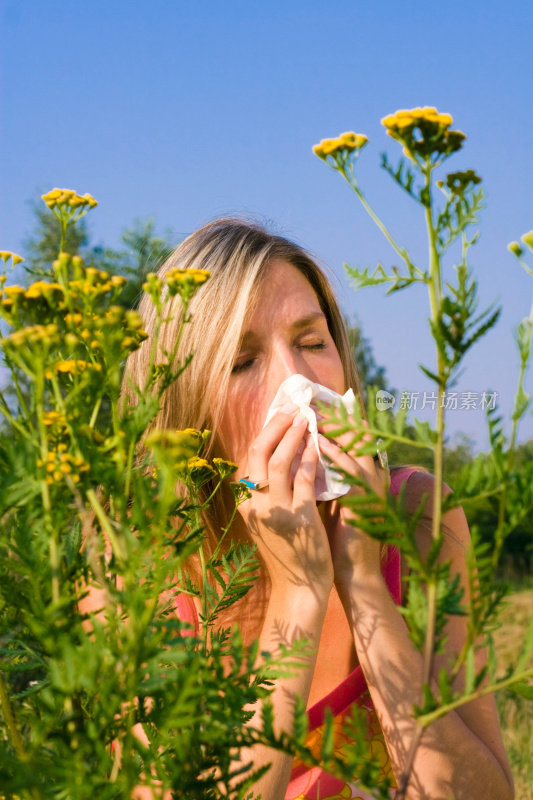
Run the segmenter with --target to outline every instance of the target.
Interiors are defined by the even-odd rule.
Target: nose
[[[273,348],[269,372],[268,383],[268,393],[271,402],[281,383],[294,374],[300,374],[317,383],[317,377],[313,371],[306,362],[303,352],[291,346],[287,343],[280,343]]]

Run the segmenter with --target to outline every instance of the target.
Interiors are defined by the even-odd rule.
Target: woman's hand
[[[239,508],[268,571],[273,591],[281,594],[304,588],[308,589],[323,602],[327,602],[333,583],[333,568],[328,538],[316,504],[314,486],[318,455],[311,439],[306,435],[307,421],[303,416],[278,412],[249,447],[246,471],[251,479],[258,481],[268,478],[268,487],[253,491],[250,499],[241,504]]]
[[[356,527],[357,518],[354,512],[337,501],[329,501],[324,507],[324,520],[330,543],[335,577],[335,584],[339,590],[353,584],[367,583],[377,577],[381,580],[380,563],[380,544]],[[385,497],[388,476],[385,470],[377,469],[372,455],[357,455],[357,444],[349,454],[341,449],[351,441],[351,433],[332,440],[319,433],[319,445],[322,453],[332,464],[347,473],[364,481],[373,492],[381,497]],[[365,492],[364,488],[352,486],[348,494],[360,494]],[[320,430],[326,431],[326,426],[320,426]]]

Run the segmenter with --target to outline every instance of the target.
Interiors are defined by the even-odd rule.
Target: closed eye
[[[326,349],[327,345],[323,342],[316,342],[318,343],[310,344],[302,344],[298,345],[301,349],[314,350],[321,350]]]
[[[244,360],[235,364],[232,368],[232,374],[238,374],[245,371],[251,367],[256,360],[256,356],[252,358],[247,358]],[[297,345],[298,349],[317,351],[327,349],[327,343],[319,341],[314,343],[301,343]]]
[[[232,374],[236,374],[242,372],[251,367],[255,360],[255,358],[250,358],[234,365],[232,369]]]

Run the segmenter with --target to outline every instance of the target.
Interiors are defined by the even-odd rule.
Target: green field
[[[497,700],[504,740],[515,780],[516,800],[533,800],[533,749],[531,737],[532,726],[531,717],[531,702],[521,697],[513,696],[502,692],[498,695]],[[515,662],[531,620],[533,608],[533,589],[529,588],[510,595],[500,617],[501,624],[494,634],[494,638],[500,662],[500,672],[505,672],[507,666]]]

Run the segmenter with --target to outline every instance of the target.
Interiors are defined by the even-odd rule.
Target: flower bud
[[[520,245],[517,241],[514,241],[508,244],[508,250],[516,256],[521,257],[523,253],[523,251]]]
[[[533,251],[533,230],[532,230],[528,232],[527,232],[521,236],[521,240],[529,249]]]

